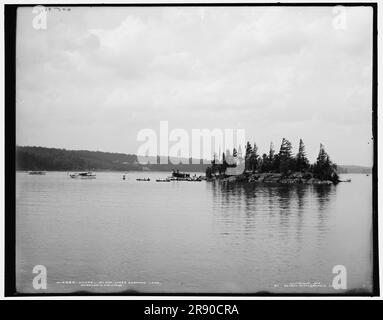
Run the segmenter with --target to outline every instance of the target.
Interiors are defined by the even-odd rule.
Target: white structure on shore
[[[227,150],[226,155],[226,159],[225,159],[228,164],[236,164],[236,167],[228,167],[226,170],[225,174],[229,176],[235,176],[239,175],[243,173],[245,169],[245,160],[242,154],[241,146],[239,146],[238,151],[237,153],[231,156],[229,152]]]

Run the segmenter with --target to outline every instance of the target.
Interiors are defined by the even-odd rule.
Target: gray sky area
[[[47,29],[36,30],[31,23],[35,15],[30,8],[18,9],[17,38],[17,81],[16,90],[17,144],[130,153],[136,153],[142,142],[137,141],[137,134],[141,129],[150,128],[159,131],[159,121],[169,120],[169,128],[198,129],[230,128],[246,129],[246,138],[257,143],[260,154],[267,152],[271,140],[278,151],[283,136],[291,141],[296,153],[300,137],[304,140],[309,160],[314,161],[322,142],[334,162],[341,164],[372,165],[372,8],[347,7],[341,27],[333,23],[338,14],[330,7],[282,7],[128,8],[74,7],[69,11],[52,10],[47,14]]]

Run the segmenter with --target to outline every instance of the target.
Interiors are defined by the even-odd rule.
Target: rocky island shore
[[[295,172],[287,174],[275,173],[244,173],[240,175],[234,176],[228,176],[216,177],[209,180],[218,180],[223,183],[255,183],[278,184],[296,184],[329,185],[338,183],[339,181],[322,180],[314,177],[312,173],[307,173]]]

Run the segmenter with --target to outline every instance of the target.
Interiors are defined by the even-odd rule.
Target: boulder
[[[307,180],[306,183],[309,184],[315,184],[317,181],[317,179],[313,178],[311,178]]]
[[[228,183],[239,182],[244,183],[248,182],[253,183],[288,184],[300,184],[302,183],[316,185],[329,185],[334,183],[329,180],[321,180],[313,177],[311,173],[306,173],[296,172],[288,174],[274,173],[254,173],[244,172],[243,174],[234,176],[228,176],[224,177],[222,176],[218,178],[222,183]]]
[[[302,177],[302,178],[307,180],[313,178],[313,177],[312,173],[304,173]]]
[[[222,180],[225,182],[230,182],[228,183],[232,182],[235,182],[236,181],[236,177],[235,176],[231,176]]]
[[[284,178],[279,181],[280,183],[285,184],[296,184],[301,183],[301,180],[299,178],[295,178],[289,177],[288,178]]]
[[[290,173],[289,178],[297,179],[299,179],[303,178],[304,174],[304,173],[299,172],[295,172],[291,174]]]
[[[240,174],[242,175],[235,176],[236,180],[236,181],[241,182],[249,181],[248,180],[248,179],[246,175],[244,174]]]
[[[267,183],[277,183],[281,180],[282,176],[281,174],[269,174],[269,175],[265,177],[263,181]]]
[[[322,184],[328,185],[332,184],[332,182],[328,180],[322,180],[315,178],[311,178],[305,183],[319,185],[324,185]]]

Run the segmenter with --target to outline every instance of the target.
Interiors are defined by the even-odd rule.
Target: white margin
[[[337,297],[297,297],[269,296],[261,297],[239,296],[153,296],[59,296],[55,297],[51,296],[47,297],[4,297],[4,191],[4,174],[5,170],[4,165],[4,76],[1,79],[1,100],[3,105],[3,109],[0,116],[0,121],[2,126],[0,131],[1,141],[3,142],[0,154],[1,173],[0,174],[1,189],[0,240],[0,300],[148,300],[152,299],[161,300],[260,300],[367,300],[383,300],[383,283],[382,279],[383,275],[383,261],[379,258],[380,290],[380,296],[376,297],[349,297],[345,296]],[[5,1],[1,0],[0,24],[4,29],[4,4],[35,4],[37,3],[43,5],[47,3],[52,5],[57,4],[74,4],[78,3],[101,4],[115,4],[172,3],[279,3],[330,3],[331,1],[318,0],[296,1],[291,0],[279,1],[258,1],[242,0],[238,1],[230,0],[185,0],[181,1],[171,0],[126,1],[118,0],[83,0],[79,1],[67,0],[54,1],[44,0],[37,1],[29,0],[25,0],[21,3],[17,0]],[[380,98],[383,95],[382,86],[378,86],[378,151],[383,147],[381,130],[383,129],[382,121],[383,113],[379,105]],[[383,217],[380,215],[378,219],[379,237],[379,257],[382,257],[383,250],[382,227]],[[4,75],[4,30],[2,30],[0,38],[1,44],[1,73]],[[382,9],[378,5],[378,34],[383,34],[382,24],[383,18]],[[379,58],[382,51],[382,44],[378,36],[378,83],[383,83],[382,75],[379,71]],[[371,1],[341,0],[336,3],[364,3],[378,2],[376,1]],[[382,190],[382,178],[381,169],[378,173],[378,190]],[[378,192],[378,212],[380,212],[381,204],[383,200],[382,192]],[[377,167],[382,169],[383,165],[382,158],[378,156]]]

